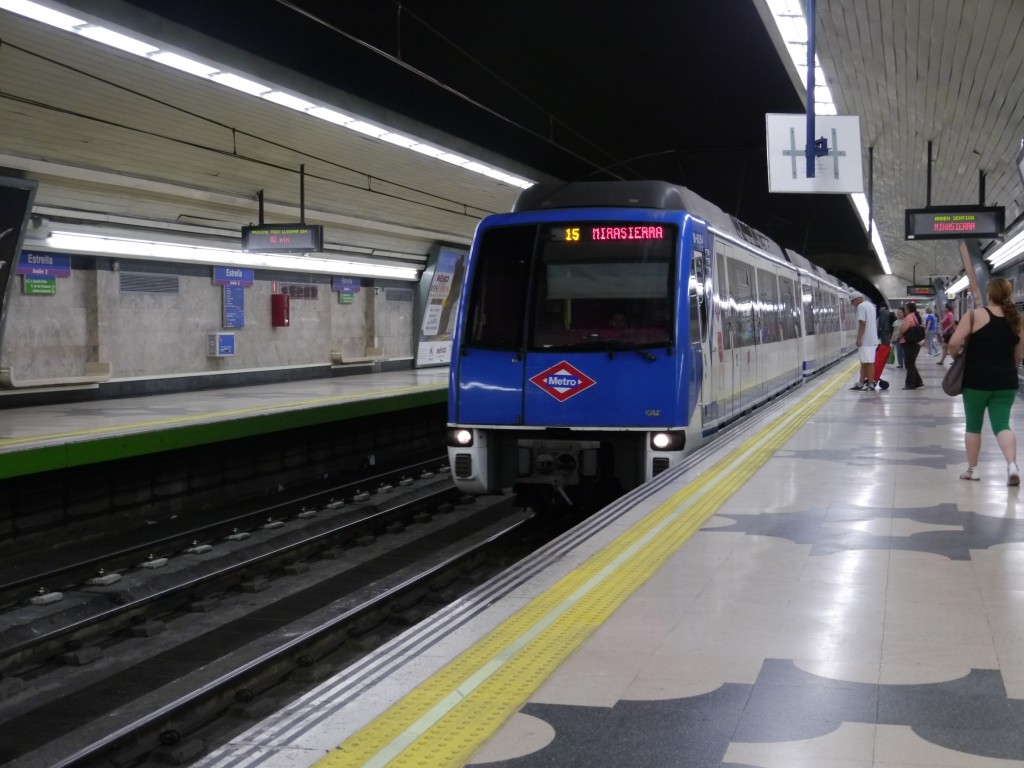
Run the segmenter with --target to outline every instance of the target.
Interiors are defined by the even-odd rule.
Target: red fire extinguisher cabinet
[[[286,294],[271,294],[271,313],[272,327],[288,327],[290,324],[290,296]]]

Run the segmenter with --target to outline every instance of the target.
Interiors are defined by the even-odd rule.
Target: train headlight
[[[650,434],[650,445],[652,450],[661,451],[670,451],[681,450],[685,445],[685,432],[655,432]]]
[[[454,447],[470,447],[473,443],[473,434],[471,430],[460,428],[455,429],[449,429],[447,432],[447,444]]]

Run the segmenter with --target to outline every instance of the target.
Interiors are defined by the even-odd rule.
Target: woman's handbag
[[[966,339],[960,352],[953,360],[952,364],[947,370],[942,381],[942,389],[947,395],[956,396],[962,394],[966,357]]]
[[[970,333],[965,338],[959,353],[953,360],[951,365],[944,375],[942,383],[942,389],[947,395],[956,396],[962,394],[964,374],[966,362],[966,350],[968,341],[971,333],[973,333],[973,311],[970,317]]]

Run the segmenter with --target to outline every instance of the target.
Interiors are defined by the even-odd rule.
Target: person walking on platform
[[[858,391],[875,391],[874,374],[875,355],[879,340],[875,307],[860,292],[853,292],[851,296],[851,301],[856,309],[857,329],[856,344],[860,365],[860,374],[858,382],[850,389]]]
[[[879,309],[877,319],[877,325],[880,343],[887,346],[891,344],[892,328],[892,314],[889,308],[886,304],[882,304]]]
[[[965,480],[979,480],[978,465],[984,416],[987,409],[991,426],[1007,464],[1007,485],[1020,485],[1020,473],[1016,463],[1016,438],[1009,425],[1010,412],[1018,390],[1018,368],[1024,356],[1024,322],[1013,301],[1013,285],[1004,278],[992,277],[987,284],[987,307],[973,310],[962,318],[949,342],[949,353],[955,358],[967,342],[962,395],[966,418],[965,443],[968,467],[959,477]]]
[[[945,311],[941,320],[940,325],[942,344],[942,351],[940,359],[936,364],[943,365],[948,354],[948,345],[957,325],[955,317],[953,313],[953,305],[948,302],[945,306]]]
[[[904,351],[902,345],[897,342],[900,327],[905,317],[905,310],[900,306],[893,315],[892,329],[891,334],[891,345],[895,351],[895,357],[897,365],[897,369],[903,369],[905,365]]]
[[[926,337],[922,319],[916,308],[916,302],[908,302],[905,306],[905,315],[893,342],[900,343],[903,349],[906,371],[906,376],[904,389],[911,390],[923,387],[923,381],[916,366],[919,353]]]
[[[928,351],[928,356],[935,356],[939,354],[938,345],[938,320],[931,305],[926,308],[925,321],[925,328],[927,336],[926,338]]]

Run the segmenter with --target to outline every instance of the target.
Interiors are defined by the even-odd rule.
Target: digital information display
[[[660,241],[672,237],[666,227],[659,225],[642,225],[630,224],[608,225],[584,224],[569,224],[552,227],[550,239],[569,243],[580,242],[611,241]]]
[[[930,285],[919,285],[916,284],[907,286],[907,296],[933,296],[935,293],[934,287]]]
[[[280,253],[304,253],[321,251],[323,247],[323,227],[319,225],[291,224],[274,224],[268,225],[242,227],[241,234],[243,252]]]
[[[1002,206],[994,207],[968,206],[947,206],[924,209],[906,209],[906,239],[957,239],[998,236],[1004,229],[1005,210]]]

